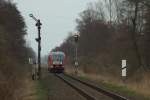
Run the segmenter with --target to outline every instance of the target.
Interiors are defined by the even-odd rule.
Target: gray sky
[[[28,34],[26,37],[27,41],[27,45],[28,43],[37,53],[37,42],[36,44],[35,39],[37,36],[37,29],[36,29],[34,20],[32,20],[29,16],[30,13],[33,13],[36,17],[41,19],[43,25],[42,26],[42,31],[41,35],[42,39],[42,55],[45,55],[49,53],[51,49],[55,47],[60,45],[68,35],[68,32],[72,31],[76,31],[75,30],[76,23],[75,20],[78,16],[78,14],[86,8],[87,4],[87,3],[96,1],[98,0],[15,0],[13,1],[17,3],[17,6],[25,19],[27,27]]]

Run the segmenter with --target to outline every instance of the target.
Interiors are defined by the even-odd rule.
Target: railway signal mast
[[[75,33],[74,35],[75,47],[75,74],[79,73],[78,72],[77,68],[78,68],[79,63],[78,62],[78,42],[80,35],[79,37],[79,33]]]
[[[38,42],[38,73],[37,71],[38,79],[42,78],[41,77],[41,28],[42,22],[41,24],[40,19],[35,18],[33,15],[33,14],[28,15],[34,20],[36,21],[35,27],[36,26],[38,30],[38,38],[34,39]]]

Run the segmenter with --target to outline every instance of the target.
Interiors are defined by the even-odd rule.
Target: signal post
[[[75,64],[74,62],[75,68],[75,74],[78,74],[78,65],[79,67],[78,58],[78,46],[79,34],[77,32],[74,36],[75,46]]]
[[[38,70],[37,75],[39,80],[41,77],[41,28],[42,22],[41,24],[40,19],[35,18],[33,15],[33,14],[28,15],[36,21],[36,25],[35,26],[37,27],[38,31],[38,38],[34,39],[36,40],[37,43],[38,41]]]

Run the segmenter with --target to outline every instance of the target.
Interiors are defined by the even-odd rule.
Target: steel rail
[[[83,90],[74,85],[63,77],[63,76],[56,74],[55,75],[62,80],[67,84],[77,91],[79,93],[88,100],[97,100],[97,99],[89,94]]]
[[[64,73],[65,76],[70,77],[70,78],[79,82],[83,84],[96,90],[101,93],[114,99],[115,100],[128,100],[128,99],[122,96],[117,94],[103,89],[90,83],[89,83],[82,81],[81,80],[69,75]]]

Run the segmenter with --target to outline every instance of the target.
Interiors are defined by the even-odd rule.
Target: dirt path
[[[73,89],[65,83],[55,76],[53,74],[49,73],[43,78],[43,82],[44,84],[47,88],[48,93],[49,97],[48,95],[48,100],[85,100],[84,98]]]

